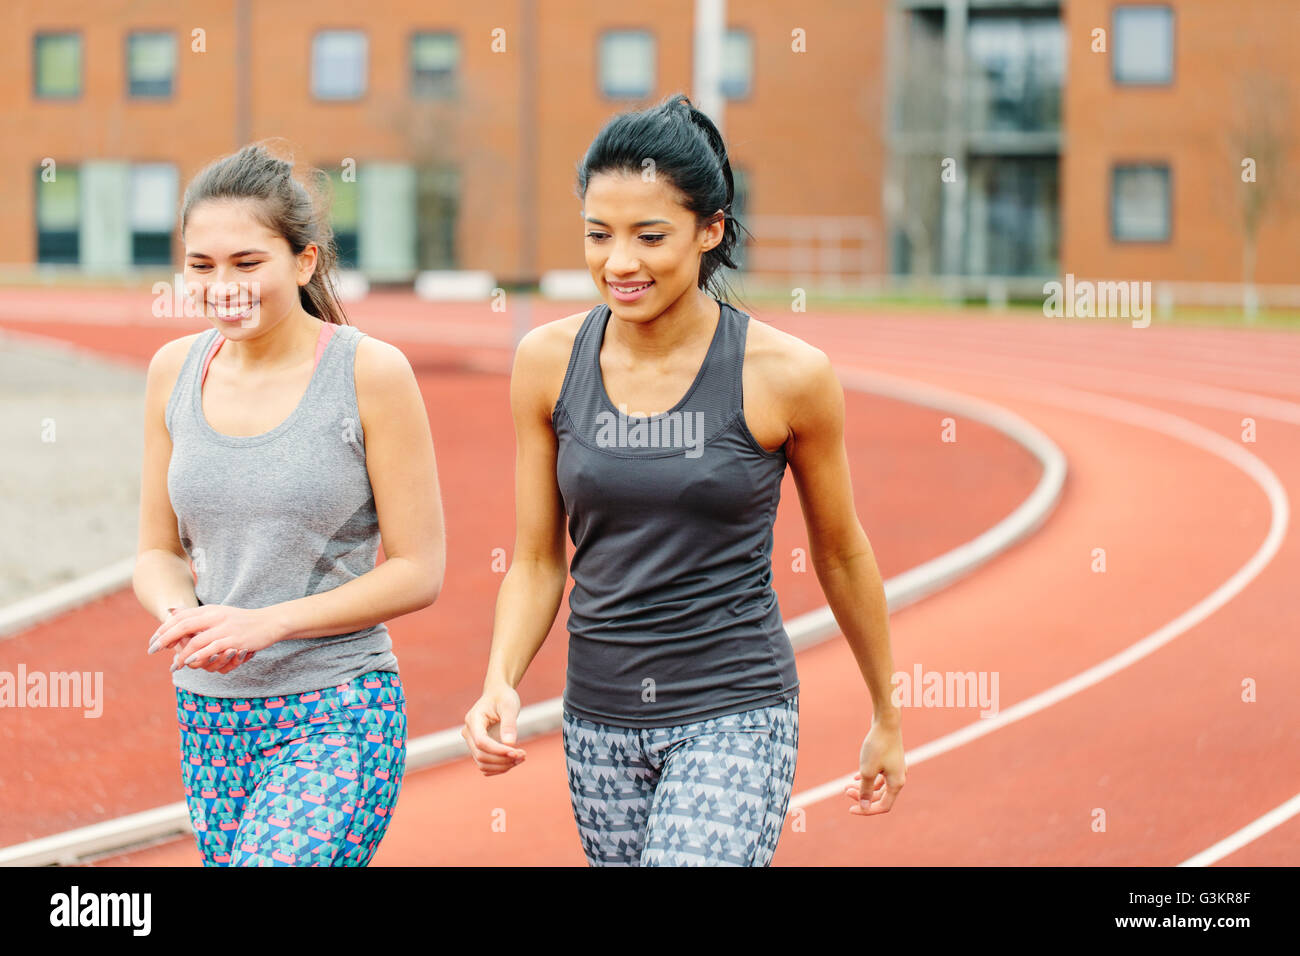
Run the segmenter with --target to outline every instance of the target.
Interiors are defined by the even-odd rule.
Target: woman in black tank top
[[[468,711],[463,736],[484,775],[506,772],[526,756],[517,743],[518,683],[552,626],[570,570],[569,658],[563,710],[563,734],[572,802],[585,854],[592,865],[769,864],[791,799],[798,736],[798,681],[793,654],[771,583],[772,527],[786,464],[798,482],[817,576],[873,696],[873,726],[858,750],[857,783],[846,788],[852,814],[888,812],[906,778],[898,707],[890,699],[892,663],[884,589],[869,543],[855,514],[843,437],[843,394],[826,355],[800,340],[754,321],[716,295],[720,267],[734,268],[733,178],[724,142],[713,123],[679,94],[651,109],[615,116],[596,137],[579,168],[587,262],[604,304],[531,331],[519,344],[510,390],[518,444],[515,553],[500,590],[483,696]],[[575,547],[572,566],[565,568],[565,523]]]

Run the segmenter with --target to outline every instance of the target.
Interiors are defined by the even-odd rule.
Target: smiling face
[[[649,320],[661,315],[686,294],[697,288],[702,253],[716,246],[723,238],[724,222],[720,217],[702,229],[697,227],[695,214],[683,205],[683,195],[662,177],[647,182],[639,174],[621,171],[598,172],[589,180],[584,200],[585,256],[592,278],[610,310],[621,318]]]
[[[184,232],[186,289],[202,289],[202,314],[228,338],[246,338],[263,333],[300,309],[299,288],[310,280],[316,266],[317,250],[313,244],[295,257],[287,240],[264,227],[253,215],[249,202],[238,200],[209,200],[192,207]]]

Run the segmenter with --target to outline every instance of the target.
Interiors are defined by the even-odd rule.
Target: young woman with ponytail
[[[824,353],[741,312],[716,296],[721,267],[734,268],[733,178],[723,139],[708,118],[679,94],[648,110],[618,115],[599,132],[578,168],[588,267],[604,301],[590,311],[543,325],[522,338],[510,383],[517,438],[516,541],[512,563],[500,588],[483,694],[468,712],[462,734],[483,774],[505,773],[526,757],[517,743],[518,684],[550,629],[571,570],[568,667],[561,729],[572,803],[585,855],[591,865],[768,865],[783,827],[796,765],[799,687],[793,654],[771,583],[772,525],[786,464],[796,479],[818,578],[873,698],[872,727],[857,751],[858,784],[846,788],[852,813],[888,812],[905,780],[899,709],[890,700],[892,664],[883,587],[872,551],[855,513],[843,436],[843,392]],[[567,569],[564,536],[566,519],[576,553]]]
[[[181,213],[187,293],[212,328],[174,340],[156,351],[148,370],[139,542],[133,589],[144,607],[161,621],[147,652],[171,651],[180,735],[182,781],[204,865],[367,865],[387,829],[401,786],[406,750],[405,698],[385,620],[431,605],[441,589],[445,559],[442,513],[430,426],[412,369],[402,352],[349,326],[331,281],[335,255],[324,199],[295,179],[293,164],[254,144],[203,169],[187,188]],[[387,560],[375,564],[381,538]]]

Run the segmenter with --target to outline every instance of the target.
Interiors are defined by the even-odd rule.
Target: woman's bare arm
[[[475,763],[486,776],[506,772],[525,759],[524,749],[515,746],[520,700],[515,689],[549,633],[562,599],[567,573],[564,527],[565,511],[556,476],[557,441],[551,418],[561,387],[576,332],[584,316],[577,315],[529,331],[517,347],[511,379],[511,403],[516,435],[516,537],[513,558],[498,593],[492,641],[482,695],[467,711],[462,736]]]
[[[872,722],[860,751],[859,782],[845,790],[856,802],[850,811],[866,815],[889,811],[905,782],[905,762],[901,739],[901,710],[892,700],[893,662],[885,591],[874,554],[856,514],[844,437],[844,392],[825,353],[791,337],[781,371],[775,374],[790,430],[786,450],[804,514],[812,563],[832,613],[854,655],[872,700]]]
[[[798,400],[794,401],[787,455],[799,495],[808,534],[811,560],[832,612],[854,654],[872,697],[874,721],[898,723],[899,711],[890,701],[893,666],[883,585],[870,543],[857,517],[843,435],[844,409],[843,391],[825,354],[813,349],[813,353],[794,360],[802,363]]]
[[[548,634],[558,612],[567,575],[564,529],[565,510],[556,479],[557,442],[551,418],[566,367],[574,335],[565,333],[564,324],[572,325],[572,318],[530,331],[518,344],[511,379],[511,403],[516,435],[516,539],[511,563],[499,590],[484,688],[501,684],[516,687]]]
[[[164,418],[165,410],[181,366],[194,339],[192,335],[165,344],[153,355],[147,372],[142,471],[137,556],[133,577],[133,589],[142,606],[162,622],[167,616],[169,607],[188,608],[198,606],[189,560],[179,540],[178,524],[167,489],[167,473],[173,448]]]

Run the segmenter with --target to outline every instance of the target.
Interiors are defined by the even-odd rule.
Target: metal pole
[[[725,102],[721,89],[721,69],[726,17],[726,0],[696,0],[695,7],[694,35],[693,78],[692,101],[696,107],[710,117],[721,133],[724,129],[724,110]]]
[[[969,171],[969,161],[964,125],[966,121],[964,107],[965,85],[965,47],[967,40],[968,0],[947,0],[945,11],[945,72],[947,83],[945,133],[946,157],[956,161],[956,178],[954,182],[944,183],[942,193],[942,264],[947,297],[955,299],[961,295],[960,275],[964,273],[966,184]]]
[[[526,288],[537,280],[537,184],[538,140],[536,99],[537,79],[537,13],[535,0],[520,0],[521,41],[520,54],[519,138],[519,260],[516,272],[520,283],[511,296],[512,343],[515,347],[531,327],[531,291]]]

